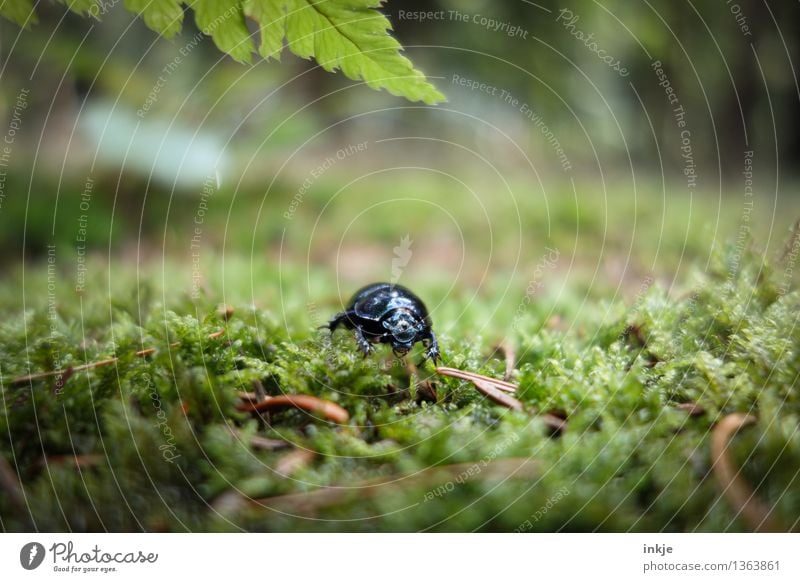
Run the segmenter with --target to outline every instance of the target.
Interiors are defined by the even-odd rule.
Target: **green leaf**
[[[244,0],[244,13],[248,17],[259,23],[261,41],[258,52],[266,59],[273,58],[280,60],[286,28],[286,0]]]
[[[197,0],[191,5],[195,12],[195,21],[204,34],[211,36],[218,48],[240,62],[250,63],[254,44],[244,19],[243,6],[243,0]]]
[[[183,9],[181,0],[125,0],[124,4],[127,10],[137,13],[142,17],[146,25],[151,29],[167,38],[171,38],[181,30],[183,19]]]
[[[321,31],[328,27],[319,13],[306,2],[298,0],[287,0],[288,13],[287,22],[287,30],[288,42],[290,50],[300,57],[308,59],[315,55],[314,42],[318,25]]]
[[[82,15],[91,14],[98,9],[94,8],[97,4],[96,0],[60,0],[61,3],[66,5],[70,10],[78,14]]]
[[[403,48],[389,33],[391,25],[384,15],[374,9],[382,6],[382,0],[245,0],[245,14],[260,24],[261,32],[261,45],[258,51],[266,58],[278,58],[283,47],[284,30],[290,51],[305,59],[314,58],[326,72],[340,70],[350,79],[362,81],[374,89],[385,89],[394,95],[432,104],[446,99],[400,52]]]
[[[445,100],[444,96],[431,84],[427,81],[423,73],[413,68],[412,62],[400,54],[402,47],[388,32],[392,28],[386,17],[375,9],[381,6],[383,0],[322,0],[315,2],[307,0],[287,0],[287,37],[290,50],[302,58],[314,57],[325,70],[333,72],[339,68],[348,77],[355,80],[362,80],[373,89],[385,89],[392,94],[431,104]]]
[[[32,0],[0,0],[0,15],[16,23],[21,26],[26,26],[39,21],[33,9]]]

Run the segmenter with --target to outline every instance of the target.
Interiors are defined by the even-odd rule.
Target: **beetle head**
[[[420,323],[409,310],[403,309],[397,309],[381,324],[393,335],[393,340],[392,345],[396,352],[404,353],[410,350],[421,328]]]

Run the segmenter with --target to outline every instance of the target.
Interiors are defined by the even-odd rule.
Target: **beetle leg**
[[[336,315],[326,324],[319,326],[318,329],[322,329],[325,328],[329,329],[332,334],[339,325],[343,325],[347,327],[348,316],[348,312],[341,312]]]
[[[365,358],[375,349],[369,342],[366,338],[361,328],[355,326],[355,336],[359,349],[363,354]]]
[[[426,338],[424,338],[423,343],[426,343],[427,350],[426,351],[426,358],[431,359],[435,366],[439,358],[440,360],[440,353],[439,349],[438,342],[434,333],[433,330],[429,330]]]

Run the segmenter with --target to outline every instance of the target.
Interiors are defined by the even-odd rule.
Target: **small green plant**
[[[789,263],[765,261],[758,251],[729,249],[676,293],[670,293],[655,279],[634,303],[592,304],[568,330],[551,324],[553,312],[567,319],[581,301],[568,293],[550,308],[533,303],[507,338],[517,355],[498,358],[491,341],[481,337],[483,303],[454,295],[446,300],[461,317],[440,339],[450,366],[499,379],[511,360],[520,407],[500,406],[460,378],[433,374],[431,367],[399,364],[384,350],[363,361],[346,334],[329,337],[308,324],[306,306],[295,302],[280,313],[241,304],[235,309],[217,310],[213,297],[189,307],[174,289],[164,295],[170,305],[153,303],[146,292],[105,305],[103,290],[73,299],[64,293],[54,315],[32,298],[27,312],[7,312],[0,323],[0,447],[0,522],[5,530],[134,531],[143,530],[390,531],[746,531],[767,525],[732,502],[729,492],[738,488],[770,510],[771,528],[797,531],[800,398],[797,392],[800,294],[783,288]],[[740,485],[721,480],[718,468],[723,463],[738,475]],[[321,295],[320,313],[333,313],[339,301]],[[500,336],[514,312],[507,310],[490,332]],[[421,294],[435,299],[445,292],[423,282]],[[269,404],[260,414],[245,403],[255,400]],[[29,268],[25,277],[42,279],[43,271]],[[150,275],[136,280],[142,290],[153,282]],[[286,394],[304,405],[285,407]]]
[[[279,60],[285,43],[291,52],[304,59],[314,59],[325,70],[331,72],[339,70],[351,79],[363,82],[373,89],[383,89],[395,95],[431,104],[443,101],[444,97],[409,60],[401,54],[402,47],[389,33],[392,24],[378,10],[384,0],[124,0],[125,9],[141,16],[147,26],[166,38],[172,38],[181,31],[186,7],[191,8],[198,29],[212,38],[218,48],[241,63],[250,63],[255,50],[264,58]],[[32,0],[1,0],[0,14],[24,27],[38,22]],[[98,19],[110,9],[108,0],[59,0],[74,12]],[[257,45],[246,23],[248,18],[257,24],[260,40]]]

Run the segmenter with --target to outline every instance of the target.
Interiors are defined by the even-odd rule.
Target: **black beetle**
[[[427,348],[425,356],[436,363],[440,356],[437,340],[431,326],[431,321],[424,303],[408,289],[400,285],[387,283],[373,283],[358,290],[348,304],[346,310],[334,316],[326,326],[333,333],[339,325],[354,330],[359,350],[366,356],[374,350],[373,343],[390,343],[396,356],[400,357],[406,354],[416,342],[421,341]]]

